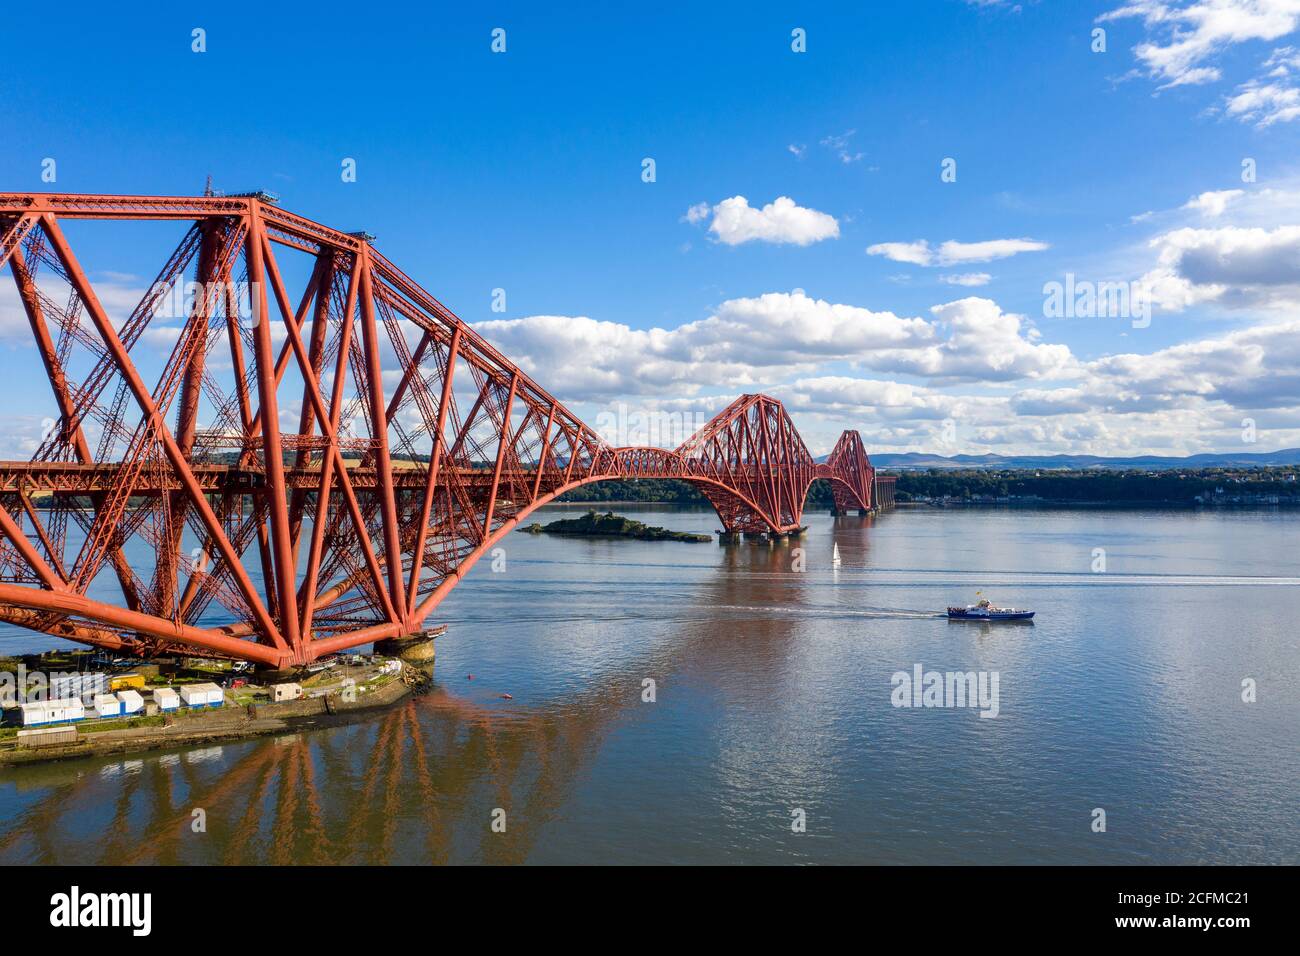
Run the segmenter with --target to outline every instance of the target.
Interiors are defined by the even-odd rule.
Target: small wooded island
[[[652,526],[609,512],[602,515],[591,509],[583,517],[557,520],[544,525],[537,523],[519,529],[521,533],[540,534],[554,534],[591,537],[623,537],[644,540],[667,540],[693,542],[712,542],[711,535],[672,531],[662,527]]]

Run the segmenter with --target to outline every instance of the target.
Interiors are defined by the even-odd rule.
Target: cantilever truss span
[[[857,431],[846,431],[825,463],[815,462],[779,401],[763,395],[743,395],[677,450],[611,446],[375,249],[365,235],[339,232],[283,210],[263,195],[186,197],[0,194],[0,268],[11,273],[52,398],[51,416],[30,461],[0,463],[0,620],[116,652],[146,655],[184,651],[289,667],[371,641],[417,634],[430,613],[479,557],[533,509],[584,483],[619,478],[680,478],[698,487],[716,507],[725,531],[786,533],[798,529],[807,490],[815,478],[830,479],[838,508],[869,510],[893,490],[876,478]],[[64,227],[79,220],[172,221],[181,238],[135,306],[118,307],[93,284]]]

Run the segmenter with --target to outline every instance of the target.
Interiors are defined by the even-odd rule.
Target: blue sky
[[[468,11],[425,4],[312,4],[308,13],[269,4],[171,4],[152,12],[64,3],[57,50],[13,42],[0,87],[0,190],[194,194],[210,173],[218,190],[273,190],[287,208],[342,229],[368,229],[384,252],[593,424],[616,409],[709,414],[743,391],[765,390],[786,400],[814,452],[826,451],[843,427],[860,427],[872,451],[1179,453],[1240,448],[1249,418],[1259,450],[1300,444],[1300,290],[1300,171],[1297,166],[1300,0],[1112,0],[1105,2],[903,0],[868,4],[661,5],[553,13],[528,3]],[[17,455],[46,410],[8,276],[0,287],[0,354],[12,373],[1,386]],[[1126,315],[1047,316],[1043,286],[1070,273],[1083,283],[1120,282],[1153,302],[1149,325]],[[118,285],[124,302],[147,283],[165,250],[133,248],[87,230],[81,257],[98,282]],[[48,12],[21,6],[5,14],[10,38],[49,35]],[[506,52],[491,52],[492,29],[506,30]],[[57,182],[41,182],[44,159],[56,160]],[[205,30],[206,53],[191,51],[193,29]],[[806,30],[806,53],[791,50],[794,29]],[[339,176],[345,158],[356,160],[356,182]],[[941,181],[944,159],[956,160],[956,181]],[[506,290],[506,311],[491,311],[495,288]],[[642,181],[643,159],[655,160],[655,182]],[[1243,159],[1254,160],[1255,181],[1242,182]]]

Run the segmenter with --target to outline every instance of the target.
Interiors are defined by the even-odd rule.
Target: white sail
[[[841,558],[837,542],[833,547],[832,566],[838,568],[841,564]]]

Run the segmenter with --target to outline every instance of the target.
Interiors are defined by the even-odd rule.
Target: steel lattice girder
[[[58,418],[29,462],[0,462],[0,620],[117,652],[211,654],[280,668],[376,640],[412,635],[473,564],[529,512],[577,486],[608,479],[675,478],[694,484],[714,503],[725,531],[786,533],[798,529],[808,488],[816,478],[830,479],[838,509],[873,507],[874,473],[857,431],[846,431],[825,463],[816,464],[779,400],[744,394],[678,449],[614,448],[370,245],[364,236],[336,231],[282,210],[264,196],[144,197],[0,193],[0,269],[9,266],[52,391]],[[189,226],[135,310],[120,324],[109,315],[60,224],[67,220],[176,220]],[[278,254],[310,256],[310,275],[295,302]],[[189,280],[196,291],[181,314],[160,318],[170,292]],[[150,354],[139,342],[175,341],[148,387]],[[156,562],[150,573],[132,566],[126,546],[142,540]],[[104,601],[98,578],[110,567],[122,600]]]

